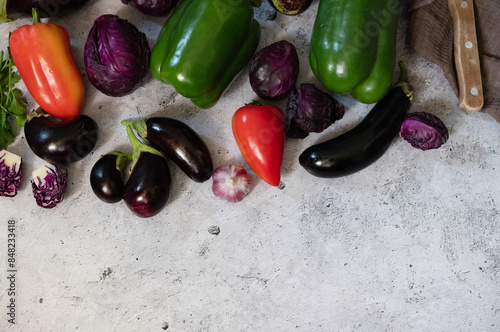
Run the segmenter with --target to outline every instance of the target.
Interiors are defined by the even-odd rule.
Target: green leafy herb
[[[26,119],[26,109],[27,103],[26,99],[18,88],[14,88],[15,84],[21,80],[20,76],[13,71],[14,65],[9,50],[5,59],[4,60],[5,52],[1,51],[0,54],[0,149],[4,149],[13,142],[17,134],[10,122],[10,118],[15,118],[15,121],[18,126],[24,126]]]

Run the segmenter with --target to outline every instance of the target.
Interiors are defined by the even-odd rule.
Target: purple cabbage
[[[287,41],[282,40],[265,47],[257,52],[253,57],[250,63],[249,76],[250,80],[250,84],[254,92],[261,98],[267,100],[276,100],[285,98],[295,88],[299,72],[299,58],[295,46]]]
[[[345,112],[345,107],[329,94],[316,87],[314,84],[306,83],[301,83],[290,95],[286,108],[286,117],[285,121],[286,135],[289,138],[306,138],[310,132],[319,133],[323,131],[336,121],[342,118]]]
[[[438,148],[448,140],[449,136],[448,130],[444,123],[436,116],[432,114],[424,112],[416,112],[407,114],[402,125],[400,135],[414,147],[423,150],[435,149]]]
[[[167,16],[173,9],[179,1],[177,0],[122,0],[122,4],[127,4],[135,8],[144,14],[152,16]]]
[[[292,16],[297,15],[305,11],[309,7],[313,0],[269,0],[269,3],[279,12],[286,15]]]
[[[63,201],[67,182],[67,170],[62,165],[46,163],[32,173],[31,183],[34,197],[38,206],[49,209],[53,208]]]
[[[0,196],[13,197],[17,195],[20,185],[22,178],[22,158],[6,150],[0,149]]]
[[[84,50],[84,60],[86,72],[90,82],[100,91],[107,95],[117,97],[129,94],[135,90],[149,71],[150,53],[150,48],[145,34],[140,31],[131,23],[115,15],[107,14],[99,17],[95,20],[94,24],[89,33]]]

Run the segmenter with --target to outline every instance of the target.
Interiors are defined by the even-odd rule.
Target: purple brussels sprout
[[[284,98],[295,88],[299,72],[299,59],[296,49],[293,44],[289,43],[288,41],[282,40],[265,47],[257,52],[253,57],[250,63],[249,76],[250,80],[250,84],[255,93],[261,98],[267,100],[276,100]]]
[[[286,108],[286,117],[285,121],[286,135],[289,138],[298,138],[303,139],[311,132],[319,133],[323,131],[336,121],[342,118],[345,112],[345,107],[329,94],[316,87],[314,84],[306,83],[301,83],[290,95]]]
[[[56,164],[46,163],[34,171],[33,170],[31,182],[33,192],[37,205],[44,208],[53,208],[63,201],[67,182],[67,170],[63,166]]]
[[[167,16],[173,9],[177,4],[179,0],[122,0],[122,4],[127,4],[135,8],[144,14],[152,16]]]
[[[0,196],[12,197],[16,196],[19,189],[22,178],[22,159],[21,157],[6,150],[0,149]]]
[[[150,48],[145,34],[141,32],[131,23],[115,15],[107,14],[99,17],[95,20],[94,24],[89,33],[84,49],[84,60],[86,72],[90,82],[99,90],[105,94],[110,96],[117,97],[131,93],[136,89],[149,70],[150,52]]]
[[[400,135],[414,147],[423,150],[435,149],[438,148],[448,140],[449,136],[448,129],[438,117],[432,114],[424,112],[416,112],[407,114],[402,125]]]

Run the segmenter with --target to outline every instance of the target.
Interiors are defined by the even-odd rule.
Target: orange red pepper
[[[62,119],[72,118],[79,114],[83,105],[85,92],[83,77],[75,61],[71,48],[69,34],[64,27],[54,24],[40,22],[36,10],[33,10],[33,25],[23,25],[11,33],[9,43],[11,55],[21,78],[24,82],[30,94],[42,109],[53,116]]]

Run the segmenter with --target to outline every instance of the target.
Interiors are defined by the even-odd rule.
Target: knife
[[[459,95],[460,107],[463,111],[471,113],[476,112],[482,109],[484,102],[478,45],[476,31],[473,0],[449,0],[448,4],[454,23],[454,55],[459,87]]]

